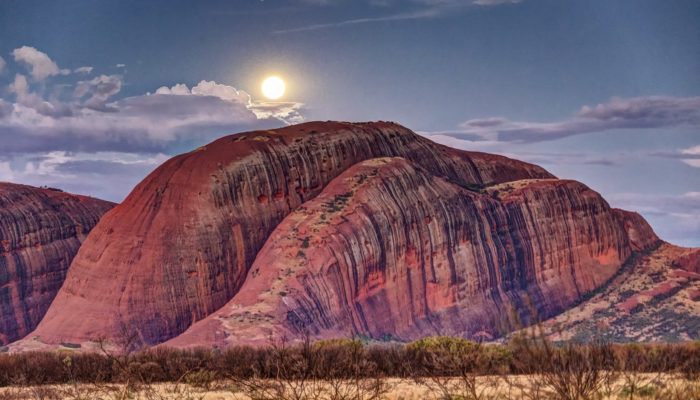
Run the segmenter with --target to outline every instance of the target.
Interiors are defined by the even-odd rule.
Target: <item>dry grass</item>
[[[217,381],[208,389],[186,384],[161,383],[130,389],[123,385],[94,385],[90,384],[0,388],[0,399],[6,400],[43,399],[84,399],[105,400],[128,399],[157,400],[256,400],[239,387],[232,381]],[[601,392],[587,399],[611,400],[616,399],[683,400],[700,399],[700,382],[689,380],[670,374],[640,374],[635,377],[637,385],[633,392],[627,378],[619,377],[612,383],[607,393]],[[475,380],[482,399],[560,399],[557,395],[539,387],[539,376],[517,375],[504,376],[480,376]],[[410,379],[391,378],[386,381],[389,391],[378,398],[385,400],[419,400],[428,399],[443,400],[448,398],[441,392]],[[333,399],[328,395],[316,397],[302,397],[306,399]],[[332,384],[326,381],[321,384],[329,390]],[[469,397],[452,397],[452,399],[466,399]]]
[[[459,338],[443,337],[425,338],[406,345],[369,345],[355,339],[312,342],[307,337],[303,344],[290,346],[284,342],[271,342],[266,348],[235,347],[224,350],[210,349],[182,350],[162,348],[132,352],[128,339],[121,344],[122,352],[114,353],[102,346],[102,353],[38,352],[0,355],[0,400],[31,399],[215,399],[288,400],[362,400],[403,399],[469,400],[515,399],[547,400],[632,399],[648,398],[662,400],[700,399],[700,345],[693,343],[669,345],[612,345],[604,342],[580,343],[552,343],[537,329],[533,335],[517,335],[506,345],[484,345]]]

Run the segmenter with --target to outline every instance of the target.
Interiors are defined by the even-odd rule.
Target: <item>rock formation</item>
[[[612,209],[598,194],[578,182],[559,180],[540,167],[499,156],[442,147],[394,123],[360,123],[314,122],[279,129],[231,135],[166,162],[137,186],[127,199],[101,220],[75,258],[62,289],[32,336],[46,344],[79,343],[102,337],[112,340],[134,332],[144,344],[160,343],[189,330],[170,345],[258,342],[269,333],[297,335],[306,330],[319,337],[355,334],[408,339],[427,334],[498,335],[512,309],[525,322],[534,315],[545,318],[572,306],[616,274],[633,251],[641,251],[657,240],[641,217]]]
[[[22,337],[33,330],[45,313],[62,284],[69,266],[81,243],[106,211],[113,207],[111,203],[88,197],[69,194],[53,189],[43,189],[22,185],[0,182],[0,344],[4,344]]]
[[[435,176],[404,158],[380,158],[358,163],[333,180],[317,197],[303,204],[280,223],[258,255],[240,291],[227,305],[166,344],[175,346],[224,345],[235,343],[265,344],[271,337],[298,337],[307,331],[314,337],[362,336],[408,340],[435,334],[496,337],[513,321],[507,320],[512,311],[518,312],[521,320],[527,321],[533,309],[541,319],[561,312],[610,279],[631,253],[625,230],[606,202],[596,193],[578,182],[553,179],[521,180],[494,186],[479,194]]]
[[[260,131],[227,136],[189,153],[172,158],[157,169],[138,185],[129,196],[100,222],[73,263],[63,288],[35,334],[50,342],[87,340],[100,336],[114,337],[121,331],[138,329],[144,342],[155,343],[173,337],[222,306],[237,293],[258,251],[277,224],[296,208],[322,191],[327,183],[357,162],[377,157],[400,156],[412,161],[434,175],[444,177],[458,185],[470,188],[519,179],[553,177],[540,167],[499,156],[455,150],[435,143],[393,123],[354,124],[329,122],[303,124],[270,131]]]
[[[595,296],[576,307],[568,310],[542,325],[550,331],[553,340],[565,340],[574,339],[579,341],[602,340],[614,342],[670,342],[700,340],[700,249],[683,248],[666,243],[655,243],[657,245],[633,256],[612,281],[598,290]]]
[[[639,251],[650,248],[656,245],[660,240],[651,227],[641,215],[635,212],[626,211],[626,210],[615,209],[614,211],[617,217],[622,223],[629,239],[632,250]]]

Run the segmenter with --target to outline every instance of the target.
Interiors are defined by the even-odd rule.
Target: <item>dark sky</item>
[[[700,245],[700,1],[594,0],[568,1],[440,0],[172,1],[0,1],[0,180],[49,185],[120,201],[143,176],[168,157],[200,145],[227,133],[311,120],[392,120],[454,147],[501,153],[538,163],[561,177],[578,179],[604,194],[612,205],[639,211],[649,219],[663,238],[680,244]],[[275,74],[287,81],[287,92],[281,101],[267,102],[259,91],[262,78]]]

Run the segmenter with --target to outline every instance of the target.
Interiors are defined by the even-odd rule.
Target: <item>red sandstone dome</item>
[[[167,161],[137,186],[124,202],[108,212],[88,237],[71,266],[62,289],[32,336],[42,343],[81,342],[102,338],[114,341],[125,332],[136,332],[144,344],[156,344],[186,333],[168,343],[178,345],[256,342],[267,334],[296,335],[305,330],[320,337],[356,334],[407,339],[435,333],[471,336],[478,331],[495,334],[510,308],[525,317],[533,305],[542,316],[551,316],[576,303],[616,273],[632,252],[652,246],[659,240],[641,218],[613,209],[596,193],[578,182],[559,180],[538,166],[495,155],[462,151],[439,145],[395,123],[312,122],[273,130],[234,134]]]
[[[55,189],[44,189],[23,185],[0,182],[0,344],[19,339],[34,329],[44,315],[62,284],[69,266],[81,243],[103,214],[115,204],[88,197],[65,193]]]
[[[242,288],[226,306],[166,344],[177,346],[224,345],[235,343],[266,344],[270,337],[299,337],[307,331],[318,337],[342,337],[349,332],[375,338],[411,340],[427,335],[500,336],[512,310],[520,311],[520,319],[527,321],[532,306],[542,318],[559,313],[608,280],[631,253],[625,232],[602,197],[578,182],[550,179],[518,180],[480,194],[435,176],[403,158],[379,158],[358,163],[333,180],[316,198],[305,203],[279,224],[257,256]]]

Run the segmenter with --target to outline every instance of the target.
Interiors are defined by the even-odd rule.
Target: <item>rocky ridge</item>
[[[592,298],[543,323],[545,329],[553,340],[574,340],[581,341],[602,340],[614,342],[672,342],[700,340],[700,249],[683,248],[666,243],[661,244],[636,254],[610,283],[600,288]]]
[[[254,343],[271,334],[297,336],[306,330],[318,337],[364,335],[374,338],[410,339],[430,333],[494,337],[511,328],[509,314],[527,323],[534,313],[549,317],[577,304],[616,275],[631,255],[657,245],[658,239],[640,216],[611,208],[598,194],[578,182],[558,179],[540,167],[500,156],[456,150],[436,144],[395,123],[314,122],[272,130],[231,135],[166,162],[140,183],[129,196],[97,225],[73,262],[63,287],[31,338],[38,344],[83,343],[101,336],[113,341],[127,333],[136,334],[141,344],[167,343],[172,345]]]
[[[631,254],[629,239],[617,214],[598,194],[578,182],[553,179],[520,180],[478,191],[469,190],[428,172],[403,158],[380,158],[358,163],[333,180],[318,196],[302,205],[281,222],[262,248],[238,294],[227,305],[166,344],[175,346],[264,344],[272,337],[298,337],[307,332],[316,337],[343,337],[349,333],[377,339],[411,340],[427,335],[449,335],[494,338],[513,328],[509,317],[515,311],[519,321],[530,321],[534,309],[541,318],[559,314],[610,279]]]
[[[16,184],[0,182],[0,344],[4,344],[22,337],[34,329],[44,315],[62,284],[68,268],[80,245],[105,212],[115,205],[111,203],[88,197],[65,193],[55,189],[45,189]]]
[[[477,187],[516,179],[553,177],[540,167],[494,155],[460,151],[436,144],[398,125],[390,123],[353,124],[329,122],[304,124],[268,131],[259,131],[227,136],[194,151],[170,159],[142,181],[125,200],[101,221],[72,265],[64,286],[35,334],[50,342],[88,340],[97,336],[115,337],[120,331],[138,329],[144,343],[157,343],[181,333],[194,322],[216,311],[236,294],[258,252],[274,228],[292,211],[322,191],[327,183],[357,162],[378,157],[399,156],[411,160],[437,176],[443,176],[464,187]],[[65,313],[66,309],[81,310],[80,315]]]

